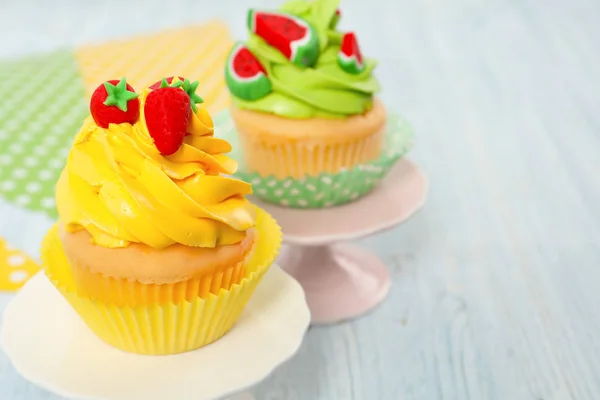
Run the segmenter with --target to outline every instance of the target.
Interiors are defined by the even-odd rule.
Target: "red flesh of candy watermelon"
[[[226,65],[226,82],[232,94],[242,99],[251,101],[260,99],[268,94],[272,91],[272,86],[267,76],[265,68],[248,48],[242,44],[238,44],[233,48]]]
[[[266,72],[264,68],[258,61],[254,55],[245,47],[241,46],[233,58],[232,65],[234,70],[240,78],[251,78],[255,77],[261,73],[261,72],[266,75]]]
[[[248,16],[248,24],[251,31],[261,37],[269,44],[278,50],[287,58],[294,63],[300,66],[312,66],[316,63],[319,53],[319,48],[318,37],[315,31],[307,22],[295,16],[289,14],[274,12],[266,12],[250,10]]]
[[[256,21],[256,31],[258,35],[262,36],[267,33],[270,35],[269,39],[269,43],[278,49],[287,57],[291,60],[292,54],[291,42],[301,39],[306,35],[307,29],[296,24],[290,19],[279,15],[257,14]]]
[[[341,48],[342,53],[348,57],[355,56],[358,62],[361,64],[363,63],[363,59],[362,54],[360,50],[356,36],[353,32],[344,34],[343,42]]]

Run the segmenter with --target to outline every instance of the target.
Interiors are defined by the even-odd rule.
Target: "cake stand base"
[[[318,324],[338,322],[356,317],[366,312],[374,307],[386,297],[390,287],[390,278],[386,266],[373,254],[356,246],[342,244],[325,246],[298,246],[288,245],[283,248],[279,260],[289,274],[296,278],[305,291],[308,305],[312,312],[312,322]]]

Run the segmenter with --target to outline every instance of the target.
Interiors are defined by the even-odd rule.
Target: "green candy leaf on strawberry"
[[[175,77],[171,76],[172,77],[166,77],[168,78],[163,77],[162,80],[156,82],[152,85],[149,88],[153,90],[166,87],[173,87],[175,86],[171,86]],[[183,83],[184,79],[184,78],[180,76],[177,76],[178,80]]]
[[[109,82],[104,83],[105,88],[108,94],[106,101],[105,99],[104,105],[109,106],[116,106],[122,111],[126,112],[128,108],[127,103],[128,105],[129,100],[136,99],[140,95],[136,93],[128,90],[126,80],[124,77],[115,85]]]
[[[161,81],[160,88],[171,87],[177,88],[182,86],[183,84],[183,80],[181,79],[174,82],[171,81],[173,81],[173,77],[170,78],[171,80],[170,84],[164,76],[163,79]]]
[[[189,98],[190,97],[192,109],[197,112],[196,104],[201,104],[205,102],[200,96],[195,93],[199,85],[199,81],[192,82],[186,78],[183,83],[182,89],[188,94]]]
[[[97,125],[103,128],[108,128],[109,124],[114,123],[114,124],[127,123],[133,124],[139,119],[139,102],[138,98],[139,94],[135,93],[134,89],[126,83],[126,79],[122,78],[120,81],[112,80],[105,82],[96,88],[91,97],[90,104],[90,112]]]
[[[168,156],[173,154],[178,151],[182,144],[187,131],[187,127],[191,116],[191,101],[189,95],[184,91],[179,88],[167,86],[169,87],[159,88],[152,91],[147,95],[144,107],[144,117],[149,134],[154,139],[155,145],[162,155]]]
[[[191,82],[189,79],[177,76],[178,80],[174,81],[174,77],[169,77],[167,78],[163,77],[161,81],[154,83],[150,88],[154,90],[160,88],[172,87],[175,88],[181,88],[187,93],[190,98],[192,109],[196,114],[197,110],[196,104],[201,104],[205,102],[200,96],[195,93],[199,85],[198,81]]]

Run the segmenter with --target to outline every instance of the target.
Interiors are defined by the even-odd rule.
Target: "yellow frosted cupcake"
[[[195,349],[218,339],[233,326],[253,291],[275,257],[281,240],[279,228],[270,216],[250,203],[244,196],[252,192],[248,184],[222,175],[235,173],[236,163],[225,155],[231,150],[229,143],[213,136],[213,123],[207,112],[197,105],[203,100],[194,93],[198,83],[178,77],[163,80],[137,94],[125,81],[108,81],[98,87],[90,102],[91,116],[86,119],[75,140],[57,185],[56,198],[60,221],[49,232],[43,244],[42,255],[47,275],[95,333],[109,344],[127,351],[146,354],[171,354]]]
[[[226,65],[226,80],[232,96],[231,113],[243,146],[245,162],[248,170],[266,176],[301,178],[307,175],[314,176],[323,172],[334,173],[378,159],[381,151],[386,123],[386,111],[381,101],[374,97],[380,86],[373,74],[376,62],[363,58],[353,32],[340,33],[336,28],[340,15],[338,8],[339,0],[291,0],[284,4],[279,11],[262,11],[250,10],[248,17],[249,38],[247,42],[236,44]]]

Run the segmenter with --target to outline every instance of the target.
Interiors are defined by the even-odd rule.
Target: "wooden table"
[[[393,288],[383,305],[364,318],[337,326],[311,328],[299,354],[253,391],[258,399],[388,400],[429,399],[485,400],[600,399],[600,134],[600,2],[593,0],[482,0],[344,0],[344,26],[356,29],[366,54],[379,58],[378,74],[385,90],[381,94],[389,108],[404,115],[415,126],[419,140],[411,156],[431,178],[430,197],[424,209],[406,224],[394,230],[362,242],[386,261],[393,274]],[[245,8],[277,5],[275,0],[188,0],[123,2],[104,0],[92,2],[31,0],[2,5],[0,13],[0,57],[14,56],[206,20],[217,16],[229,20],[237,37],[243,37]],[[4,354],[0,353],[0,398],[8,400],[59,399],[18,377]],[[0,206],[0,221],[17,217],[6,204]],[[0,311],[10,296],[0,296]]]

